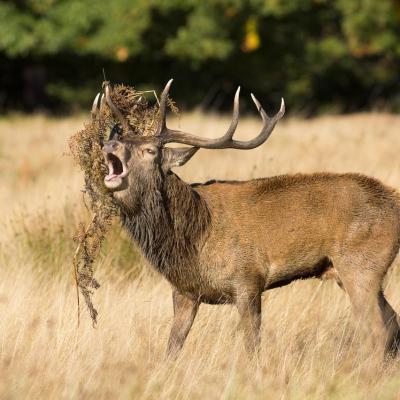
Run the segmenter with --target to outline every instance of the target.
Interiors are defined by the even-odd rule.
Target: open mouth
[[[128,173],[124,164],[117,156],[111,153],[108,153],[106,157],[109,171],[108,175],[106,175],[105,180],[106,181],[111,181],[117,178],[121,178],[125,177]]]

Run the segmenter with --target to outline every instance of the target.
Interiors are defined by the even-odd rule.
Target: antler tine
[[[100,107],[99,105],[100,113],[101,113],[104,108],[105,104],[106,103],[104,94],[102,94],[100,100]]]
[[[285,99],[281,98],[281,105],[279,111],[271,118],[267,115],[260,103],[251,92],[251,97],[257,108],[260,114],[263,121],[263,125],[259,135],[255,138],[247,142],[236,142],[240,143],[240,147],[234,147],[237,148],[248,149],[252,149],[259,146],[265,142],[269,137],[273,130],[276,124],[283,116],[285,112],[285,105],[284,100]]]
[[[168,132],[168,129],[166,125],[167,102],[169,91],[173,81],[173,79],[170,79],[167,83],[161,95],[159,109],[160,115],[160,119],[159,124],[156,135],[161,136],[162,136]]]
[[[99,103],[100,91],[96,96],[93,102],[92,109],[91,108],[91,113],[92,121],[95,121],[97,117],[98,113]]]
[[[233,139],[233,135],[237,127],[239,116],[239,104],[240,86],[236,92],[234,100],[232,121],[226,133],[219,138],[215,139],[202,138],[181,131],[168,129],[165,123],[165,112],[161,114],[162,120],[160,124],[164,127],[160,132],[161,139],[164,144],[173,142],[178,143],[185,144],[197,147],[211,149],[219,149],[230,148],[246,150],[256,148],[266,141],[272,132],[276,124],[283,116],[285,112],[285,105],[282,97],[281,106],[277,114],[270,118],[266,113],[259,102],[252,93],[251,96],[261,116],[263,123],[261,131],[254,139],[247,141],[239,141]],[[166,93],[167,86],[169,90],[170,81],[164,90],[163,95]],[[159,104],[161,109],[162,103]]]
[[[105,82],[104,84],[105,94],[105,98],[106,102],[115,116],[116,116],[119,121],[120,122],[125,133],[130,133],[131,131],[128,121],[126,120],[120,111],[114,104],[111,99],[109,82]]]
[[[231,123],[227,131],[223,137],[225,139],[232,139],[233,136],[236,130],[239,120],[239,103],[240,91],[240,87],[239,85],[236,91],[234,98],[233,110]]]
[[[251,97],[257,108],[262,117],[263,121],[270,119],[262,107],[260,103],[254,95],[255,94],[251,93]],[[285,105],[284,100],[285,99],[281,98],[281,104],[280,109],[276,115],[272,118],[276,118],[278,120],[282,118],[285,112]]]
[[[102,119],[103,112],[105,105],[105,98],[104,94],[101,94],[100,100],[99,103],[99,120],[101,124],[103,121],[103,117]]]

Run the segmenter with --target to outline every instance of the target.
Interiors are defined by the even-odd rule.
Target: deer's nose
[[[106,153],[111,153],[118,149],[119,146],[117,142],[112,140],[110,141],[105,141],[103,142],[102,151]]]

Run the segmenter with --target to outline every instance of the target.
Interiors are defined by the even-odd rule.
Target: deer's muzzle
[[[104,154],[106,163],[110,172],[105,176],[104,181],[106,187],[113,190],[117,189],[121,186],[123,182],[123,178],[127,176],[129,172],[125,163],[121,158],[118,150],[120,150],[120,145],[115,141],[106,141],[103,145],[102,150]]]

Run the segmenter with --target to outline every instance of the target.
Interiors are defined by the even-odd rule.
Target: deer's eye
[[[144,150],[149,154],[154,155],[155,155],[155,151],[152,149],[148,148]]]

